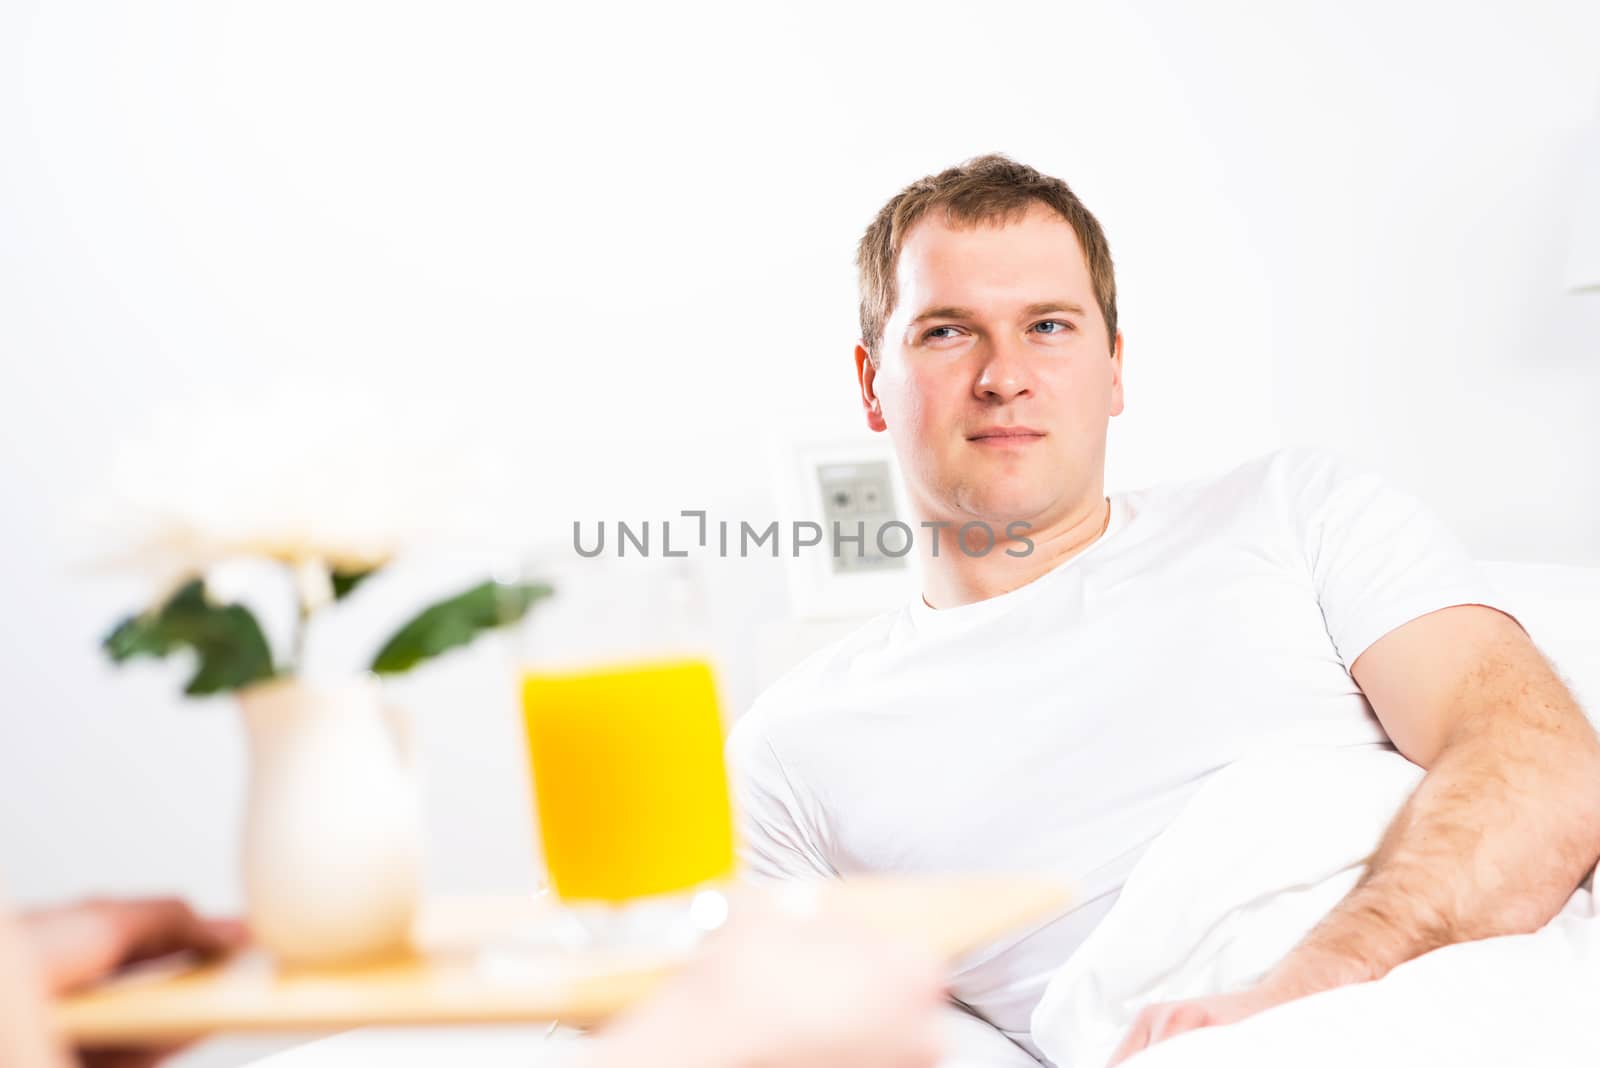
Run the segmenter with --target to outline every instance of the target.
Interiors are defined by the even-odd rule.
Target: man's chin
[[[973,499],[963,501],[959,512],[963,518],[956,525],[967,522],[984,522],[994,529],[997,535],[1003,535],[1010,524],[1017,523],[1029,524],[1024,530],[1036,528],[1048,512],[1051,503],[1029,495],[995,494],[985,494]]]

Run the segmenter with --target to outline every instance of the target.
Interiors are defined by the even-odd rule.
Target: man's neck
[[[980,554],[985,538],[980,538],[964,552],[957,539],[961,523],[953,522],[936,531],[936,537],[922,540],[923,600],[931,607],[938,609],[957,607],[994,597],[1028,584],[1089,547],[1103,535],[1110,522],[1110,501],[1097,493],[1084,504],[1045,528],[1020,531],[1028,541],[1006,539],[1004,526],[991,526],[996,536],[993,546]]]

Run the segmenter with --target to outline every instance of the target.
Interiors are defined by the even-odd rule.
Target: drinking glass
[[[695,570],[674,562],[642,561],[635,564],[588,561],[567,565],[551,576],[556,595],[537,606],[521,629],[521,698],[538,828],[548,882],[586,944],[618,948],[683,949],[725,919],[728,902],[718,886],[733,874],[733,826],[723,751],[722,721],[706,627],[703,591]]]

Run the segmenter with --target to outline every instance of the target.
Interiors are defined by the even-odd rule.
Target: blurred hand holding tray
[[[100,1045],[185,1039],[218,1032],[321,1031],[367,1026],[482,1024],[558,1020],[570,1025],[596,1025],[645,996],[681,962],[669,957],[624,959],[601,951],[560,949],[548,937],[558,915],[550,903],[534,897],[444,898],[426,905],[416,927],[417,954],[391,962],[337,972],[280,972],[261,951],[248,951],[224,961],[163,975],[162,971],[119,978],[63,1002],[58,1021],[65,1034],[79,1043]],[[815,902],[821,914],[840,914],[953,960],[1012,931],[1055,916],[1071,902],[1070,890],[1060,881],[1029,877],[950,877],[934,879],[865,878],[817,884]],[[730,890],[734,910],[752,894],[771,898],[795,892],[795,887],[736,886]]]

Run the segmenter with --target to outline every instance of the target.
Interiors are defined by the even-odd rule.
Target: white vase
[[[397,710],[385,707],[377,679],[367,676],[334,685],[311,685],[290,679],[247,688],[238,695],[248,729],[251,769],[243,847],[243,872],[247,917],[254,940],[287,966],[326,967],[353,964],[398,954],[407,950],[420,887],[421,833],[419,792],[408,736]]]

